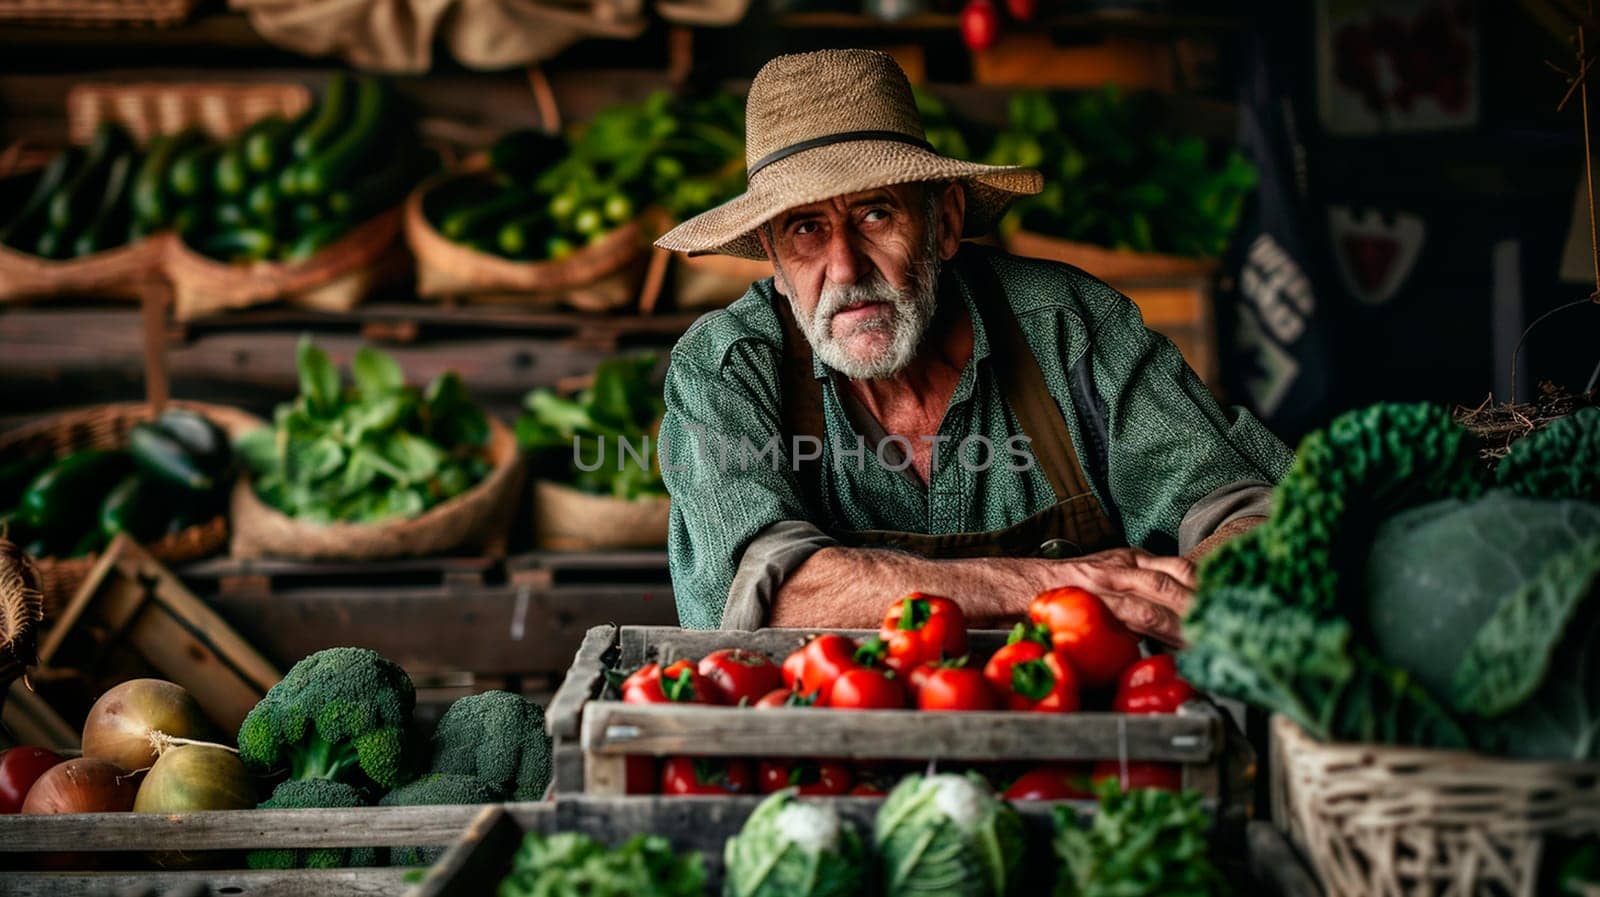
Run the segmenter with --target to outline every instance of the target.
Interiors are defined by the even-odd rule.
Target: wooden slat
[[[0,816],[0,853],[61,850],[88,851],[207,850],[310,847],[427,846],[452,843],[482,807],[475,805],[416,807],[374,807],[345,809],[212,811],[181,814],[116,813],[21,816]]]
[[[828,756],[888,759],[936,755],[943,759],[990,760],[1061,760],[1114,758],[1125,754],[1134,759],[1170,762],[1203,763],[1213,759],[1220,741],[1217,720],[1193,716],[1169,715],[1131,716],[1105,713],[1031,714],[996,712],[931,713],[916,711],[819,712],[808,708],[751,709],[695,706],[631,705],[608,701],[591,702],[583,713],[582,744],[590,754],[691,754],[725,756]]]
[[[627,669],[653,661],[668,662],[685,658],[698,658],[718,649],[736,647],[759,651],[780,660],[818,632],[825,631],[839,632],[859,641],[878,635],[876,630],[763,629],[750,632],[718,630],[706,631],[684,630],[673,627],[639,627],[626,628],[622,634],[621,667]],[[1004,645],[1009,633],[1003,630],[974,630],[969,633],[969,647],[974,656],[986,656]]]
[[[1247,823],[1246,836],[1251,872],[1257,883],[1270,893],[1284,897],[1322,897],[1322,891],[1300,856],[1289,843],[1286,837],[1270,822],[1258,820]]]
[[[11,897],[109,897],[120,894],[142,894],[155,887],[157,897],[170,897],[177,894],[226,895],[233,897],[392,897],[402,892],[411,869],[396,868],[260,871],[247,870],[67,873],[63,872],[0,873],[0,892]]]
[[[546,831],[554,809],[546,805],[522,805],[523,811],[513,818],[502,806],[485,807],[450,849],[437,861],[417,887],[410,892],[410,897],[477,897],[494,893],[500,879],[504,876],[509,858],[520,843],[525,831]]]
[[[558,739],[578,738],[582,708],[598,691],[603,679],[606,653],[616,644],[618,627],[610,624],[592,627],[586,633],[563,682],[546,711],[547,730],[552,737]]]

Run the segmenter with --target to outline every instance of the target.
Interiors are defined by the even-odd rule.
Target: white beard
[[[933,239],[929,239],[920,258],[913,261],[908,272],[908,284],[902,289],[894,289],[875,267],[863,281],[848,285],[825,284],[813,315],[806,318],[795,303],[791,289],[790,301],[800,328],[822,363],[851,379],[881,379],[897,375],[912,361],[936,311],[940,262]],[[855,324],[849,333],[836,335],[833,331],[834,318],[840,311],[869,304],[883,304],[888,308]],[[852,337],[888,330],[888,342],[863,358],[849,347]]]

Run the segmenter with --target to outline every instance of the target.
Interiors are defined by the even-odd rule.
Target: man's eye
[[[867,210],[863,216],[863,220],[870,222],[875,222],[884,220],[889,217],[889,212],[881,208],[873,208]]]
[[[792,233],[796,235],[808,235],[816,232],[818,225],[814,222],[800,222],[792,228]]]

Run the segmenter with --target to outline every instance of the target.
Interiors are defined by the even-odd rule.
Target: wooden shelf
[[[107,27],[74,27],[0,22],[0,46],[40,48],[111,47],[125,48],[131,46],[154,50],[179,48],[276,50],[256,32],[242,13],[215,11],[197,14],[186,22],[168,27],[156,27],[132,25]]]

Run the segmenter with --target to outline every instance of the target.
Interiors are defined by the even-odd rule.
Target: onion
[[[83,756],[104,759],[126,770],[148,770],[156,761],[159,752],[152,732],[176,738],[208,740],[213,730],[195,699],[182,687],[164,680],[144,678],[121,683],[103,694],[89,712],[84,728],[82,742]]]
[[[31,787],[21,807],[22,814],[46,814],[112,812],[125,812],[132,809],[139,788],[136,776],[103,759],[83,757],[65,761],[47,770]]]
[[[132,808],[136,812],[172,813],[207,810],[250,809],[257,804],[252,782],[236,754],[223,746],[204,744],[184,744],[165,749],[145,778]]]

